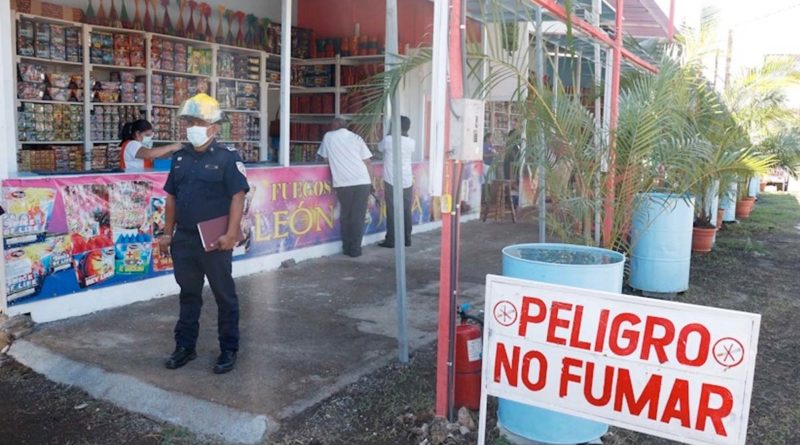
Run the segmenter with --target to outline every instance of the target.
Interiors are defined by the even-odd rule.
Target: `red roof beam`
[[[590,37],[610,47],[614,47],[615,43],[604,31],[593,26],[589,23],[567,12],[564,7],[558,4],[553,0],[528,0],[541,7],[557,18],[564,21],[569,20],[573,26]],[[656,67],[624,48],[622,48],[622,57],[640,67],[654,73],[658,71]]]

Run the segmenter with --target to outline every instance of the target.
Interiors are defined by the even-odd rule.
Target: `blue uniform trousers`
[[[175,328],[175,340],[177,345],[194,350],[198,338],[199,320],[203,303],[202,294],[205,279],[207,277],[218,307],[218,337],[221,350],[239,350],[239,307],[232,272],[232,251],[219,251],[205,252],[198,231],[184,230],[179,228],[174,237],[171,247],[175,278],[180,287],[180,316]]]

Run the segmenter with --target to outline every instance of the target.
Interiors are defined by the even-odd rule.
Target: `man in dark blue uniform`
[[[170,249],[173,261],[175,278],[180,287],[180,316],[175,328],[176,349],[165,364],[168,369],[177,369],[197,357],[195,348],[198,336],[204,278],[208,279],[218,307],[218,331],[221,353],[213,369],[218,374],[231,371],[234,367],[239,346],[239,307],[232,274],[232,251],[236,243],[243,213],[245,195],[249,189],[244,165],[236,151],[216,142],[215,136],[219,133],[222,114],[216,100],[204,94],[200,94],[188,100],[181,108],[179,115],[188,124],[187,139],[191,142],[173,155],[171,169],[164,188],[167,193],[165,235],[159,239],[161,250]],[[197,227],[198,223],[228,215],[228,230],[217,241],[217,250],[205,252]]]

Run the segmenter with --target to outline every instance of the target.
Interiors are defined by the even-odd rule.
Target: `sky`
[[[733,36],[731,72],[733,76],[748,67],[760,66],[767,54],[789,54],[800,55],[800,0],[676,0],[676,24],[685,23],[699,24],[700,11],[704,5],[715,7],[719,12],[718,35],[717,40],[720,51],[718,78],[721,82],[724,75],[724,56],[727,49],[728,31],[732,30]],[[792,105],[800,108],[800,88],[794,88],[789,94]],[[669,0],[656,0],[665,11],[669,11]]]

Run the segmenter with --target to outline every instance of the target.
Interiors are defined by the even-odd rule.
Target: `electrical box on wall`
[[[458,99],[453,101],[452,106],[452,118],[450,121],[450,143],[453,159],[464,161],[472,161],[481,160],[483,156],[482,150],[484,129],[484,114],[485,102],[480,100],[470,99]]]

